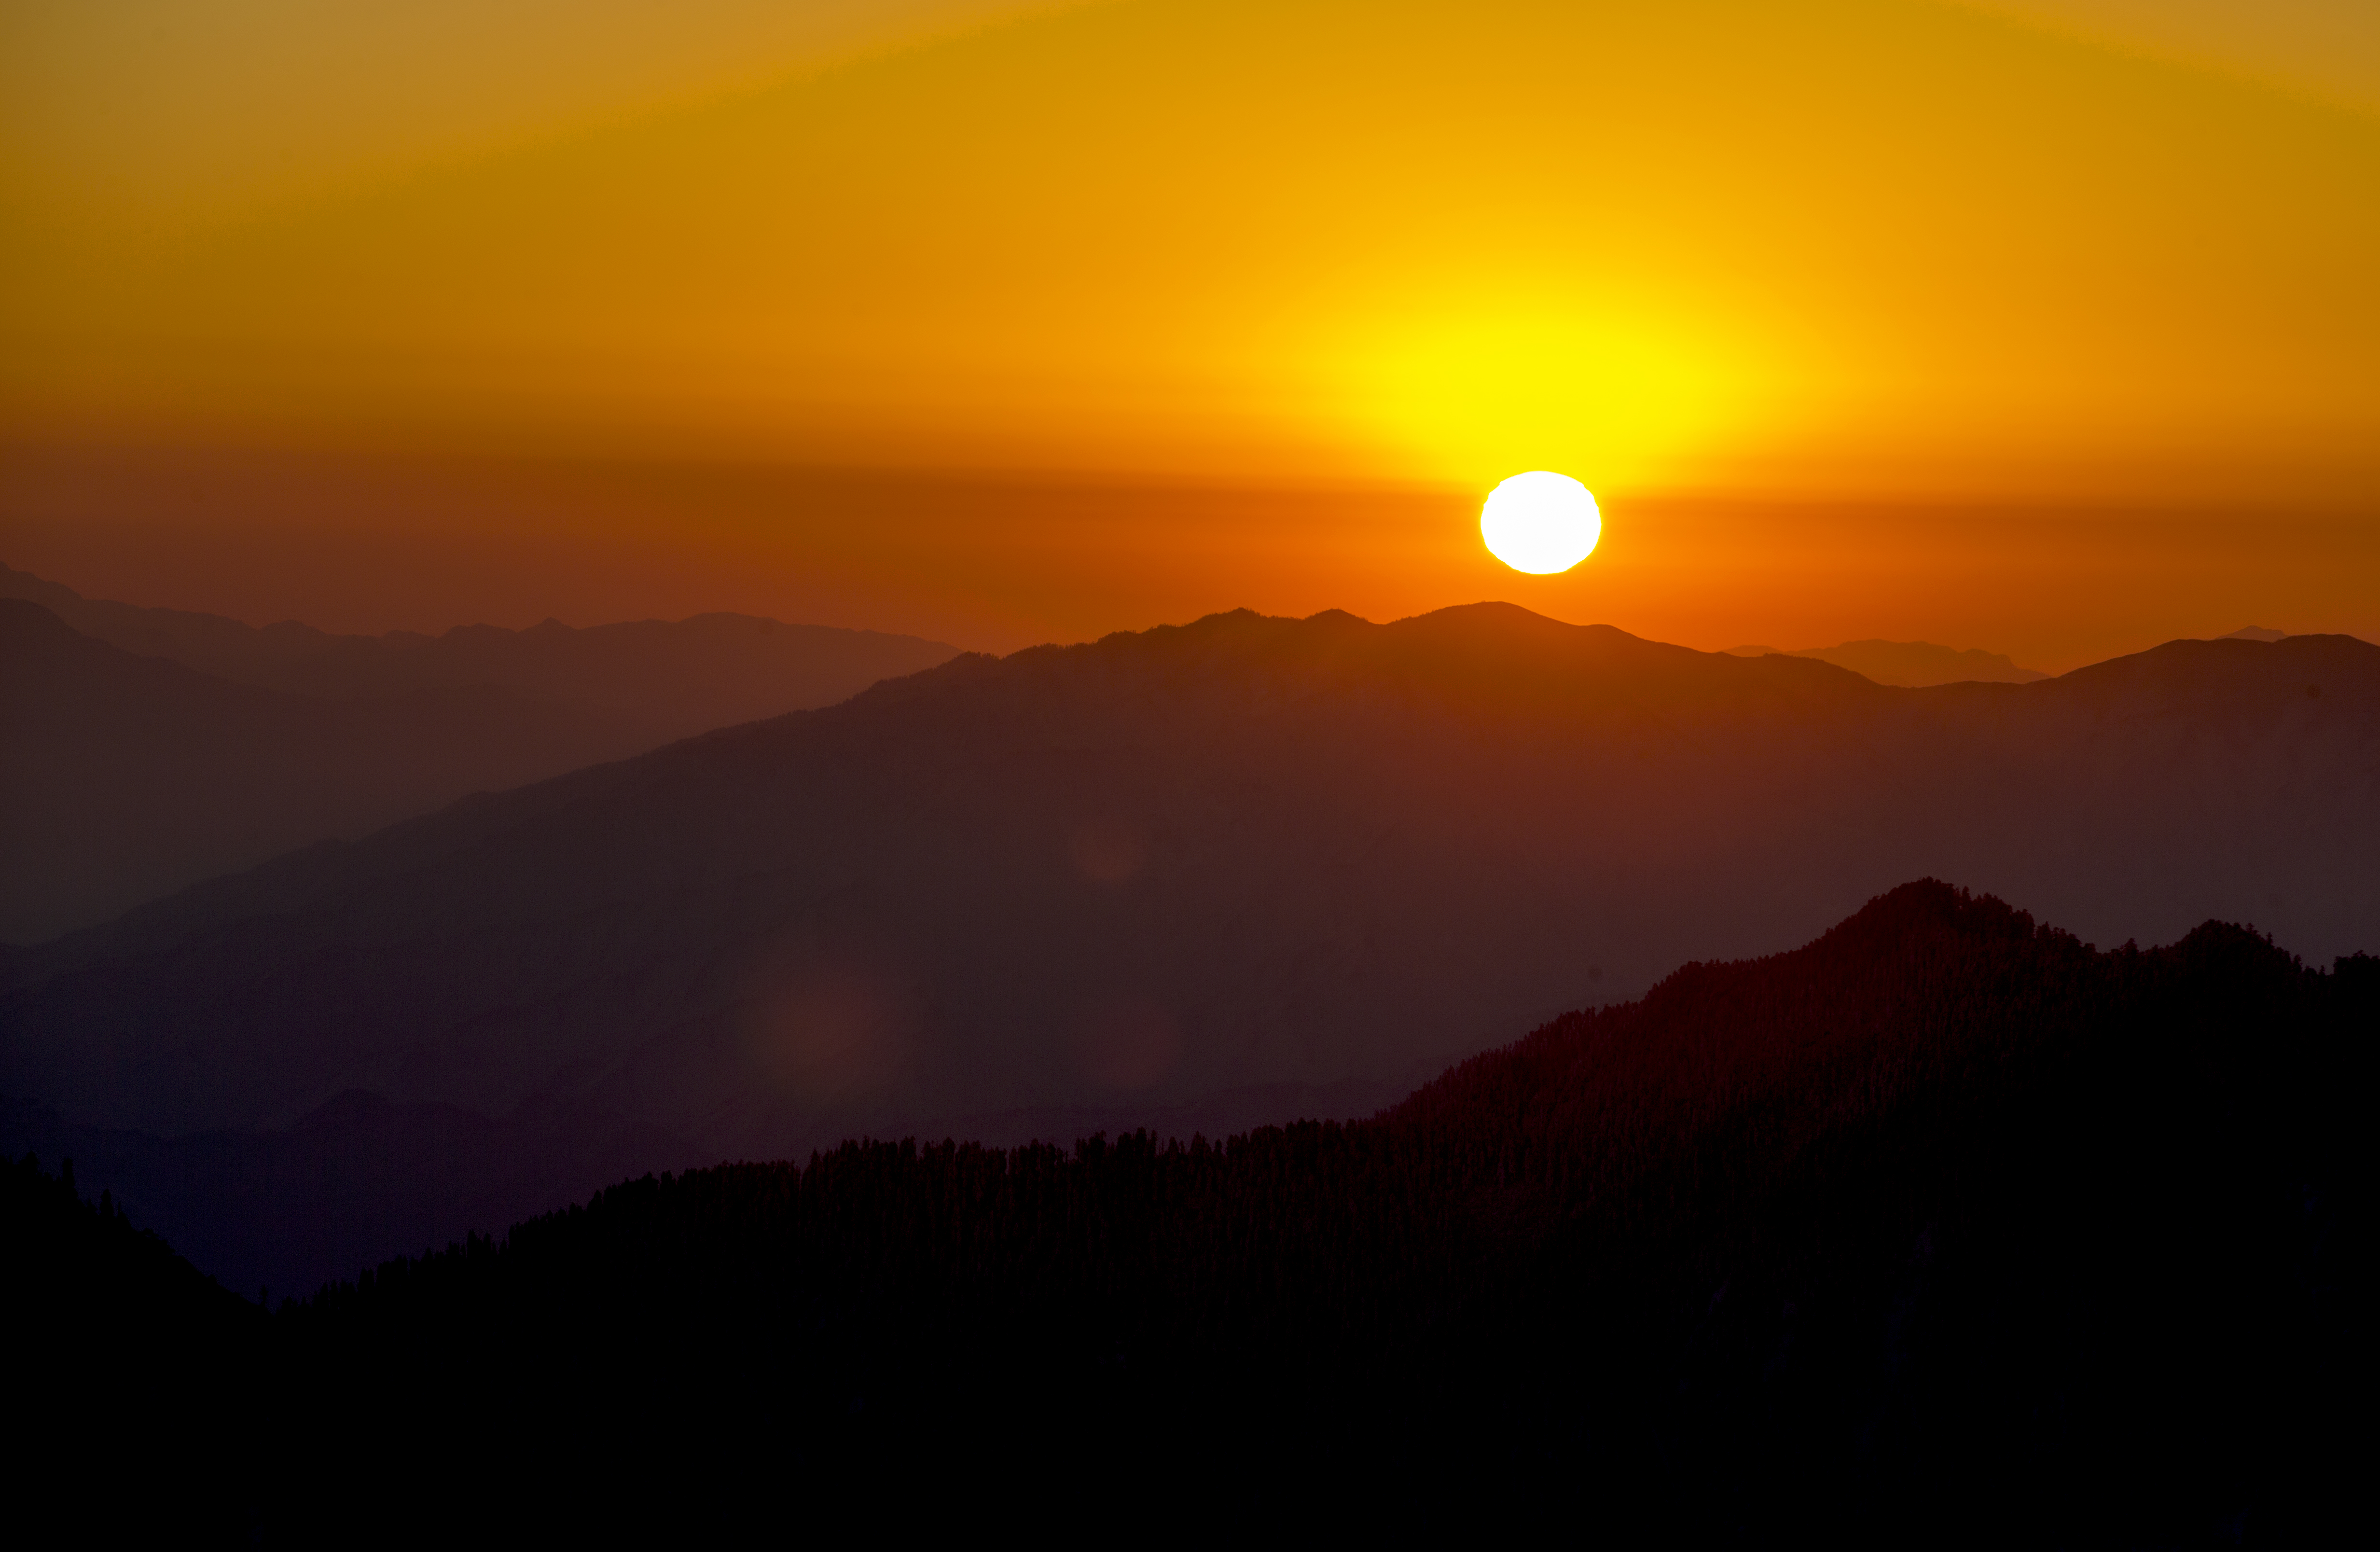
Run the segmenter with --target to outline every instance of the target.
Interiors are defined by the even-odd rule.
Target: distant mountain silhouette
[[[455,627],[437,637],[400,631],[376,637],[334,635],[291,621],[259,628],[220,616],[82,599],[70,588],[0,565],[0,595],[40,603],[77,630],[140,656],[167,658],[220,678],[308,697],[382,698],[437,691],[495,689],[601,714],[648,747],[717,728],[835,703],[878,681],[924,670],[956,656],[957,648],[922,638],[722,613],[573,628],[551,620],[521,631],[482,624]]]
[[[330,702],[232,683],[163,659],[139,657],[73,631],[46,610],[23,600],[0,599],[0,937],[26,941],[107,917],[194,882],[317,841],[355,837],[480,788],[511,786],[649,746],[598,713],[485,688]]]
[[[286,1129],[347,1089],[505,1118],[526,1109],[609,1118],[680,1138],[698,1159],[792,1156],[846,1135],[1002,1114],[1146,1113],[1274,1085],[1374,1094],[1571,1007],[1636,995],[1680,961],[1766,953],[1804,939],[1898,878],[1950,876],[2041,904],[2098,942],[2168,940],[2207,916],[2256,920],[2291,949],[2324,957],[2380,940],[2380,649],[2347,637],[2177,643],[2037,684],[1889,689],[1820,661],[1706,654],[1482,604],[1381,626],[1333,613],[1296,622],[1243,613],[996,661],[970,655],[827,709],[715,734],[286,858],[0,962],[0,1090],[55,1109],[63,1123],[169,1135]]]
[[[474,792],[509,787],[650,749],[686,734],[844,698],[871,683],[945,661],[954,649],[924,641],[722,615],[573,632],[553,624],[521,633],[478,627],[429,637],[334,637],[292,624],[258,630],[218,617],[82,600],[67,589],[10,571],[0,581],[38,600],[0,597],[0,940],[31,941],[101,921],[212,875],[241,869],[310,842],[354,838]]]
[[[1961,682],[2029,683],[2050,676],[2018,665],[2004,655],[1975,649],[1958,649],[1925,642],[1897,642],[1871,639],[1780,653],[1831,662],[1883,685],[1920,688]],[[1729,648],[1730,655],[1755,657],[1781,652],[1779,649],[1758,646]]]
[[[2317,973],[2242,928],[2206,924],[2166,949],[2097,952],[1998,903],[1926,881],[1894,889],[1802,949],[1750,962],[1687,964],[1634,1003],[1572,1013],[1450,1071],[1377,1120],[1168,1142],[1143,1133],[1055,1149],[851,1143],[806,1162],[739,1165],[617,1184],[587,1203],[283,1305],[229,1412],[333,1420],[225,1463],[274,1540],[361,1503],[393,1534],[528,1521],[651,1541],[707,1541],[785,1508],[966,1517],[1052,1482],[1093,1506],[1163,1504],[1210,1483],[1289,1517],[1535,1525],[1554,1511],[1627,1542],[2301,1544],[2350,1511],[2361,1479],[2353,1364],[2373,1248],[2362,1111],[2380,963],[2361,955]]]
[[[2266,627],[2250,625],[2230,633],[2219,639],[2234,639],[2257,641],[2270,643],[2286,639],[2289,633]]]

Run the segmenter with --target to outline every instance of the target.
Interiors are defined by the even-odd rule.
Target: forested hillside
[[[521,1491],[501,1442],[526,1427],[553,1441],[557,1502],[605,1487],[607,1510],[687,1527],[795,1493],[818,1511],[962,1512],[1051,1470],[1130,1497],[1143,1516],[1195,1515],[1200,1482],[1221,1478],[1342,1497],[1347,1513],[1566,1505],[1591,1528],[2159,1543],[2303,1531],[2344,1473],[2345,1349],[2369,1293],[2364,1079],[2380,1010],[2380,964],[2360,956],[2315,972],[2246,930],[2210,924],[2168,949],[2098,952],[1996,902],[1925,882],[1896,890],[1803,950],[1754,962],[1685,966],[1636,1003],[1572,1015],[1457,1068],[1377,1120],[1162,1142],[1143,1134],[1062,1149],[855,1142],[801,1163],[741,1165],[623,1184],[577,1207],[325,1291],[276,1319],[298,1415],[360,1392],[390,1399],[305,1468],[381,1500],[430,1455],[466,1495]],[[642,1455],[706,1472],[718,1497],[662,1503],[606,1474],[624,1437]]]
[[[81,1196],[69,1158],[53,1175],[31,1155],[0,1161],[0,1317],[7,1337],[10,1421],[5,1525],[13,1545],[103,1545],[150,1535],[167,1545],[245,1545],[266,1522],[260,1497],[271,1484],[258,1470],[273,1451],[256,1431],[284,1371],[268,1367],[275,1350],[264,1312],[203,1276],[156,1235],[136,1228],[103,1189],[93,1201]]]

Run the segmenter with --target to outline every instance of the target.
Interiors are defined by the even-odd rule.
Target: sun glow
[[[1598,544],[1601,527],[1599,511],[1592,494],[1575,479],[1548,471],[1532,471],[1507,478],[1488,495],[1481,512],[1481,534],[1488,550],[1514,570],[1540,576],[1565,572],[1585,560]]]

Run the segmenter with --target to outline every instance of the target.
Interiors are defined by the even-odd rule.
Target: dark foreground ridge
[[[1580,1529],[2149,1543],[2292,1537],[2337,1509],[2348,1477],[2350,1324],[2368,1304],[2367,1049],[2380,1020],[2380,963],[2360,955],[2315,972],[2244,928],[2208,924],[2167,949],[2099,952],[1998,903],[1927,881],[1896,889],[1803,950],[1752,962],[1686,965],[1638,1002],[1561,1017],[1516,1045],[1470,1060],[1377,1119],[1162,1145],[1144,1134],[1059,1150],[854,1142],[803,1164],[737,1165],[633,1182],[486,1241],[383,1267],[258,1322],[217,1310],[215,1342],[249,1356],[225,1414],[273,1420],[271,1447],[215,1463],[273,1539],[349,1527],[636,1525],[679,1537],[738,1522],[894,1523],[941,1513],[981,1526],[1028,1514],[1063,1482],[1067,1502],[1129,1504],[1135,1525],[1245,1516],[1285,1492],[1338,1520],[1445,1510],[1472,1522],[1558,1505]]]

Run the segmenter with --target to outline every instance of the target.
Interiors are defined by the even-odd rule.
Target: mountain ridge
[[[330,633],[291,619],[258,627],[225,616],[87,599],[71,588],[0,564],[0,596],[40,603],[78,631],[140,656],[170,659],[218,677],[294,694],[334,699],[477,685],[497,685],[540,699],[579,702],[636,720],[654,744],[811,704],[830,704],[874,680],[931,665],[959,651],[947,644],[883,632],[790,624],[759,616],[710,611],[674,621],[648,619],[575,628],[552,618],[520,630],[483,624],[459,624],[435,636],[396,629],[377,637]]]
[[[20,572],[0,570],[0,618],[7,637],[0,674],[0,722],[11,734],[0,771],[12,833],[0,877],[0,940],[30,942],[114,918],[141,903],[317,841],[358,838],[478,791],[506,788],[645,751],[696,732],[843,698],[880,678],[945,660],[954,649],[937,643],[720,614],[576,631],[551,623],[524,633],[463,626],[442,637],[335,637],[290,622],[260,630],[220,617],[93,601]]]
[[[368,833],[413,808],[482,784],[507,785],[564,767],[634,752],[638,742],[596,712],[528,699],[495,685],[324,700],[220,678],[169,659],[138,656],[77,632],[38,603],[0,598],[0,721],[9,734],[0,770],[7,862],[0,873],[0,933],[30,939],[98,916],[114,917],[143,900],[323,836]]]
[[[1957,649],[1925,641],[1902,642],[1873,638],[1840,643],[1833,647],[1787,650],[1755,644],[1726,649],[1728,655],[1748,657],[1769,655],[1791,656],[1828,661],[1882,684],[1900,687],[1926,687],[1961,682],[2029,683],[2054,676],[2020,666],[2006,655],[1977,649]]]
[[[1806,659],[1728,659],[1488,604],[1376,626],[1343,615],[1284,622],[1245,612],[994,660],[968,655],[829,708],[722,731],[298,856],[10,961],[0,1021],[6,1087],[86,1120],[163,1131],[280,1124],[349,1086],[501,1114],[538,1093],[613,1106],[723,1153],[791,1144],[809,1129],[1130,1097],[1167,1105],[1234,1085],[1378,1078],[1587,994],[1631,995],[1663,964],[1773,946],[1883,873],[1967,871],[2010,892],[2028,881],[2098,939],[2155,938],[2216,905],[2289,929],[2310,952],[2355,939],[2374,908],[2362,867],[2380,847],[2363,756],[2380,713],[2380,650],[2345,637],[2172,645],[2050,682],[1897,690]],[[84,1056],[100,1032],[167,1109],[100,1087]],[[267,1089],[238,1089],[237,1072],[277,1074]]]

